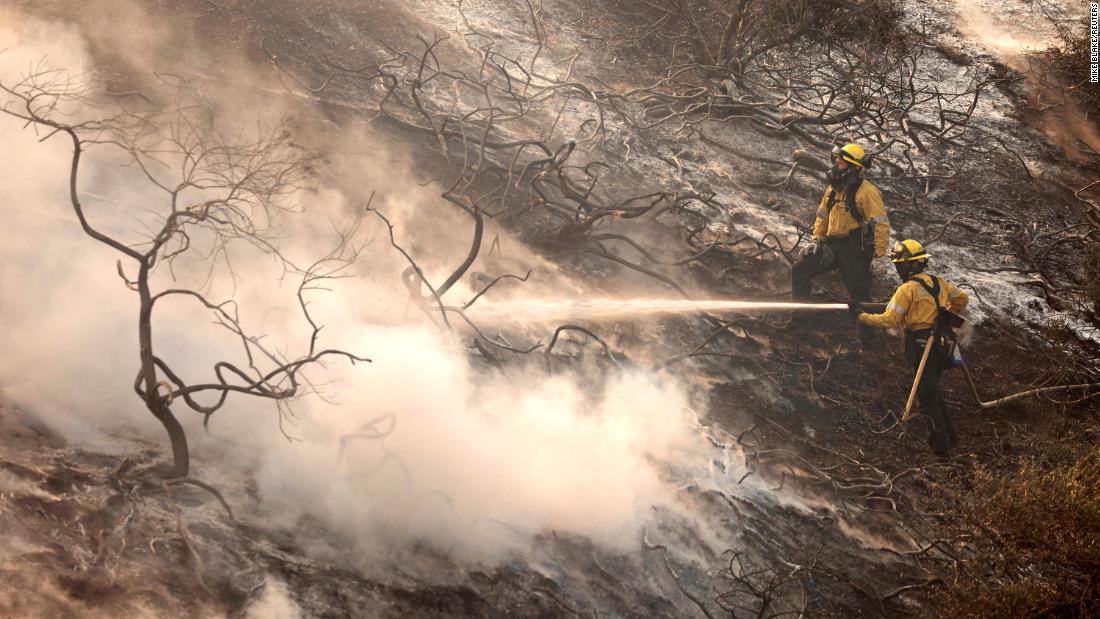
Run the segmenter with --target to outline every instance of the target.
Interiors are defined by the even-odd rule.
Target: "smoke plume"
[[[638,370],[612,372],[597,384],[535,370],[492,374],[471,364],[459,338],[439,331],[409,300],[399,274],[407,266],[391,247],[381,222],[361,213],[366,195],[397,223],[397,235],[437,281],[465,253],[469,220],[439,199],[437,187],[420,188],[408,157],[399,147],[374,142],[370,133],[350,131],[335,135],[302,133],[303,140],[326,141],[336,150],[319,172],[315,188],[296,197],[296,210],[280,222],[282,248],[292,257],[316,256],[348,222],[360,221],[356,240],[364,249],[353,278],[333,282],[332,292],[309,297],[323,330],[323,344],[371,357],[371,365],[329,367],[310,374],[328,397],[309,397],[296,404],[296,416],[280,431],[277,412],[267,404],[236,398],[212,420],[212,440],[204,439],[197,416],[179,411],[195,446],[197,475],[217,476],[212,466],[254,467],[263,502],[258,511],[280,516],[287,527],[308,514],[355,542],[360,551],[385,556],[422,543],[464,559],[496,561],[524,548],[535,536],[553,530],[585,535],[612,549],[637,548],[641,528],[656,508],[682,512],[675,490],[684,478],[706,479],[716,450],[696,433],[692,399],[679,381]],[[82,233],[67,198],[70,145],[56,136],[39,143],[41,135],[6,116],[0,119],[8,218],[0,239],[3,332],[0,377],[6,399],[34,412],[70,439],[125,453],[128,444],[113,437],[136,431],[164,440],[131,388],[137,367],[136,298],[114,272],[117,256]],[[128,35],[115,41],[66,24],[8,11],[0,22],[4,40],[12,42],[0,58],[0,78],[9,83],[41,61],[85,75],[91,88],[98,70],[155,71],[168,60],[157,44],[182,39],[135,8]],[[268,335],[274,349],[301,347],[305,325],[297,309],[293,283],[283,280],[271,257],[236,247],[226,262],[217,264],[207,295],[238,300],[243,324]],[[86,154],[79,190],[93,222],[105,229],[138,238],[164,198],[121,159],[98,147]],[[189,379],[208,376],[214,360],[240,358],[234,341],[198,307],[172,304],[155,317],[159,350]],[[317,111],[260,89],[256,69],[203,87],[229,127],[292,114],[301,128],[323,133]],[[527,289],[580,290],[500,230],[490,229],[505,249],[510,270],[542,269]],[[158,285],[203,285],[207,263],[183,261],[158,273]],[[474,287],[461,283],[450,296],[467,299]],[[221,65],[224,72],[247,63],[231,56]]]

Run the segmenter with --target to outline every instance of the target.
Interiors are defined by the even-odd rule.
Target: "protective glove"
[[[848,302],[848,309],[849,313],[854,319],[858,319],[858,317],[863,311],[863,306],[862,302],[853,300]]]
[[[812,241],[804,248],[802,252],[802,256],[806,257],[811,256],[816,256],[821,250],[821,244],[816,241]]]

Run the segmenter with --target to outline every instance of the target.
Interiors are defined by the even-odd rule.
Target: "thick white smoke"
[[[661,473],[673,465],[706,467],[706,451],[691,427],[684,394],[679,387],[642,373],[625,373],[610,380],[600,393],[589,395],[565,378],[529,378],[522,382],[480,378],[435,334],[407,329],[364,328],[360,336],[377,361],[369,370],[349,376],[342,406],[321,411],[314,407],[298,432],[305,442],[279,449],[279,456],[266,458],[260,477],[262,492],[291,497],[342,530],[356,532],[357,538],[372,547],[412,538],[467,556],[487,558],[521,548],[536,533],[553,530],[585,535],[619,549],[637,547],[641,524],[650,518],[653,506],[674,508],[674,486]]]
[[[487,376],[470,366],[458,339],[442,334],[408,303],[398,275],[404,266],[376,220],[367,220],[359,233],[365,248],[354,279],[335,283],[332,294],[316,296],[314,310],[326,326],[321,347],[341,347],[374,360],[353,368],[339,362],[310,374],[319,381],[337,381],[326,388],[336,402],[310,397],[298,403],[299,417],[288,431],[298,440],[290,443],[280,435],[272,406],[238,398],[212,420],[215,435],[251,449],[233,450],[203,462],[218,442],[203,441],[195,415],[176,407],[197,449],[196,474],[211,474],[213,462],[245,461],[245,453],[257,453],[259,487],[268,513],[281,512],[290,521],[307,513],[356,541],[364,552],[390,553],[420,542],[467,559],[496,560],[524,547],[533,535],[552,530],[581,534],[614,548],[638,547],[640,530],[655,506],[676,510],[676,483],[670,471],[687,469],[705,476],[713,450],[694,432],[687,393],[676,381],[635,370],[614,374],[598,389],[580,387],[571,379],[538,373]],[[87,441],[112,425],[143,428],[159,438],[157,427],[131,390],[137,366],[136,299],[114,272],[116,255],[82,234],[66,197],[69,144],[57,137],[38,144],[35,133],[9,117],[0,119],[7,221],[0,234],[0,318],[4,323],[0,377],[6,398],[35,411],[71,438]],[[216,300],[232,294],[241,304],[243,324],[270,335],[276,348],[301,346],[305,325],[296,311],[293,283],[277,283],[278,268],[269,258],[242,253],[234,257],[238,281],[229,283],[223,268],[209,295]],[[93,150],[87,154],[80,189],[93,221],[118,232],[140,234],[139,219],[163,197],[143,186],[140,178]],[[425,264],[444,264],[468,242],[463,231],[457,239],[438,236],[440,228],[419,227],[451,209],[412,187],[407,169],[366,175],[381,186],[357,187],[359,195],[380,190],[379,204],[398,219],[402,241],[421,249],[439,246]],[[236,359],[235,343],[195,305],[169,305],[155,319],[158,349],[189,377],[208,377],[213,359]],[[0,78],[8,82],[43,57],[67,69],[91,70],[87,47],[75,29],[13,14],[2,20],[8,50],[0,57]],[[283,223],[295,235],[284,244],[292,255],[318,254],[356,207],[344,188],[323,187],[300,198],[304,212]],[[203,272],[182,262],[177,276],[186,284]],[[163,271],[159,283],[168,286],[173,274]],[[393,413],[365,431],[363,424]]]
[[[134,420],[128,413],[135,408],[123,389],[105,388],[121,372],[132,375],[137,365],[118,363],[136,354],[136,334],[126,338],[121,323],[133,313],[131,294],[114,275],[113,252],[85,238],[69,204],[67,182],[72,145],[58,138],[38,142],[46,134],[23,126],[17,119],[0,115],[0,143],[3,149],[4,224],[0,230],[0,319],[5,327],[0,332],[0,374],[5,397],[42,415],[71,436],[90,437],[88,417],[101,422],[116,416]],[[45,62],[64,67],[76,76],[91,72],[86,46],[77,29],[26,18],[4,11],[0,13],[0,37],[8,46],[0,55],[0,76],[9,85]],[[113,212],[117,207],[99,198],[92,190],[85,196],[90,213]]]

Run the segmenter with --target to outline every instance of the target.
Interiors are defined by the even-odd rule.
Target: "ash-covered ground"
[[[974,523],[960,501],[979,468],[1010,475],[1012,458],[1096,441],[1096,404],[1084,392],[981,411],[958,375],[944,380],[963,435],[954,459],[941,462],[926,450],[923,421],[896,424],[911,376],[892,337],[864,351],[846,314],[821,314],[810,328],[792,326],[786,314],[697,315],[598,321],[550,316],[487,321],[476,310],[494,299],[787,298],[790,266],[813,220],[831,144],[859,140],[879,157],[869,176],[883,191],[895,237],[927,240],[935,270],[971,293],[966,355],[985,398],[1039,385],[1096,381],[1097,291],[1094,123],[1050,102],[1022,50],[1057,44],[1060,28],[1082,28],[1084,9],[1069,2],[776,3],[783,24],[804,23],[805,49],[768,48],[777,20],[707,2],[442,2],[206,2],[13,2],[1,9],[9,49],[0,80],[9,85],[39,57],[84,76],[108,100],[165,104],[153,92],[185,90],[240,130],[282,116],[296,144],[314,154],[298,209],[278,235],[296,255],[325,246],[341,221],[355,221],[363,245],[348,278],[333,282],[331,299],[309,297],[325,320],[324,338],[372,359],[370,364],[316,371],[317,393],[294,403],[294,413],[238,398],[209,419],[174,405],[191,439],[192,481],[163,478],[152,468],[168,450],[163,433],[132,392],[137,360],[133,300],[111,257],[83,235],[69,205],[66,146],[5,118],[2,137],[11,175],[13,226],[5,233],[3,403],[0,413],[0,614],[7,616],[758,616],[887,616],[935,614],[937,593],[984,574],[1000,540]],[[268,302],[285,281],[270,263],[230,252],[157,271],[164,288],[184,283],[239,302],[246,320],[280,342],[304,327],[283,300]],[[87,151],[79,192],[102,225],[139,237],[160,199],[143,174],[97,145]],[[204,372],[230,348],[198,317],[173,309],[156,341],[190,374]],[[895,282],[885,262],[876,266],[876,297],[886,299]],[[821,280],[821,300],[843,299],[839,278]]]

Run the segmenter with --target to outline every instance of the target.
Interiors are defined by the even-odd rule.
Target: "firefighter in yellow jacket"
[[[866,326],[905,330],[905,356],[917,371],[927,341],[939,321],[940,342],[934,342],[917,388],[921,411],[930,421],[929,445],[938,456],[950,456],[949,448],[956,442],[956,428],[950,411],[947,407],[939,387],[940,376],[949,359],[950,349],[942,337],[949,326],[946,321],[950,316],[941,315],[941,309],[956,315],[962,312],[969,300],[967,294],[948,280],[924,272],[930,255],[916,240],[904,240],[895,244],[890,257],[902,282],[893,295],[882,314],[858,313],[858,321]],[[854,301],[851,305],[854,312],[859,311],[861,305]]]
[[[871,262],[873,258],[885,256],[889,247],[890,226],[880,190],[869,181],[862,178],[861,172],[870,162],[863,149],[858,144],[849,144],[832,150],[833,166],[826,175],[829,184],[819,204],[812,236],[812,242],[791,269],[792,297],[796,301],[810,299],[813,278],[838,268],[851,299],[865,302],[871,299]],[[865,328],[860,334],[866,336]]]

